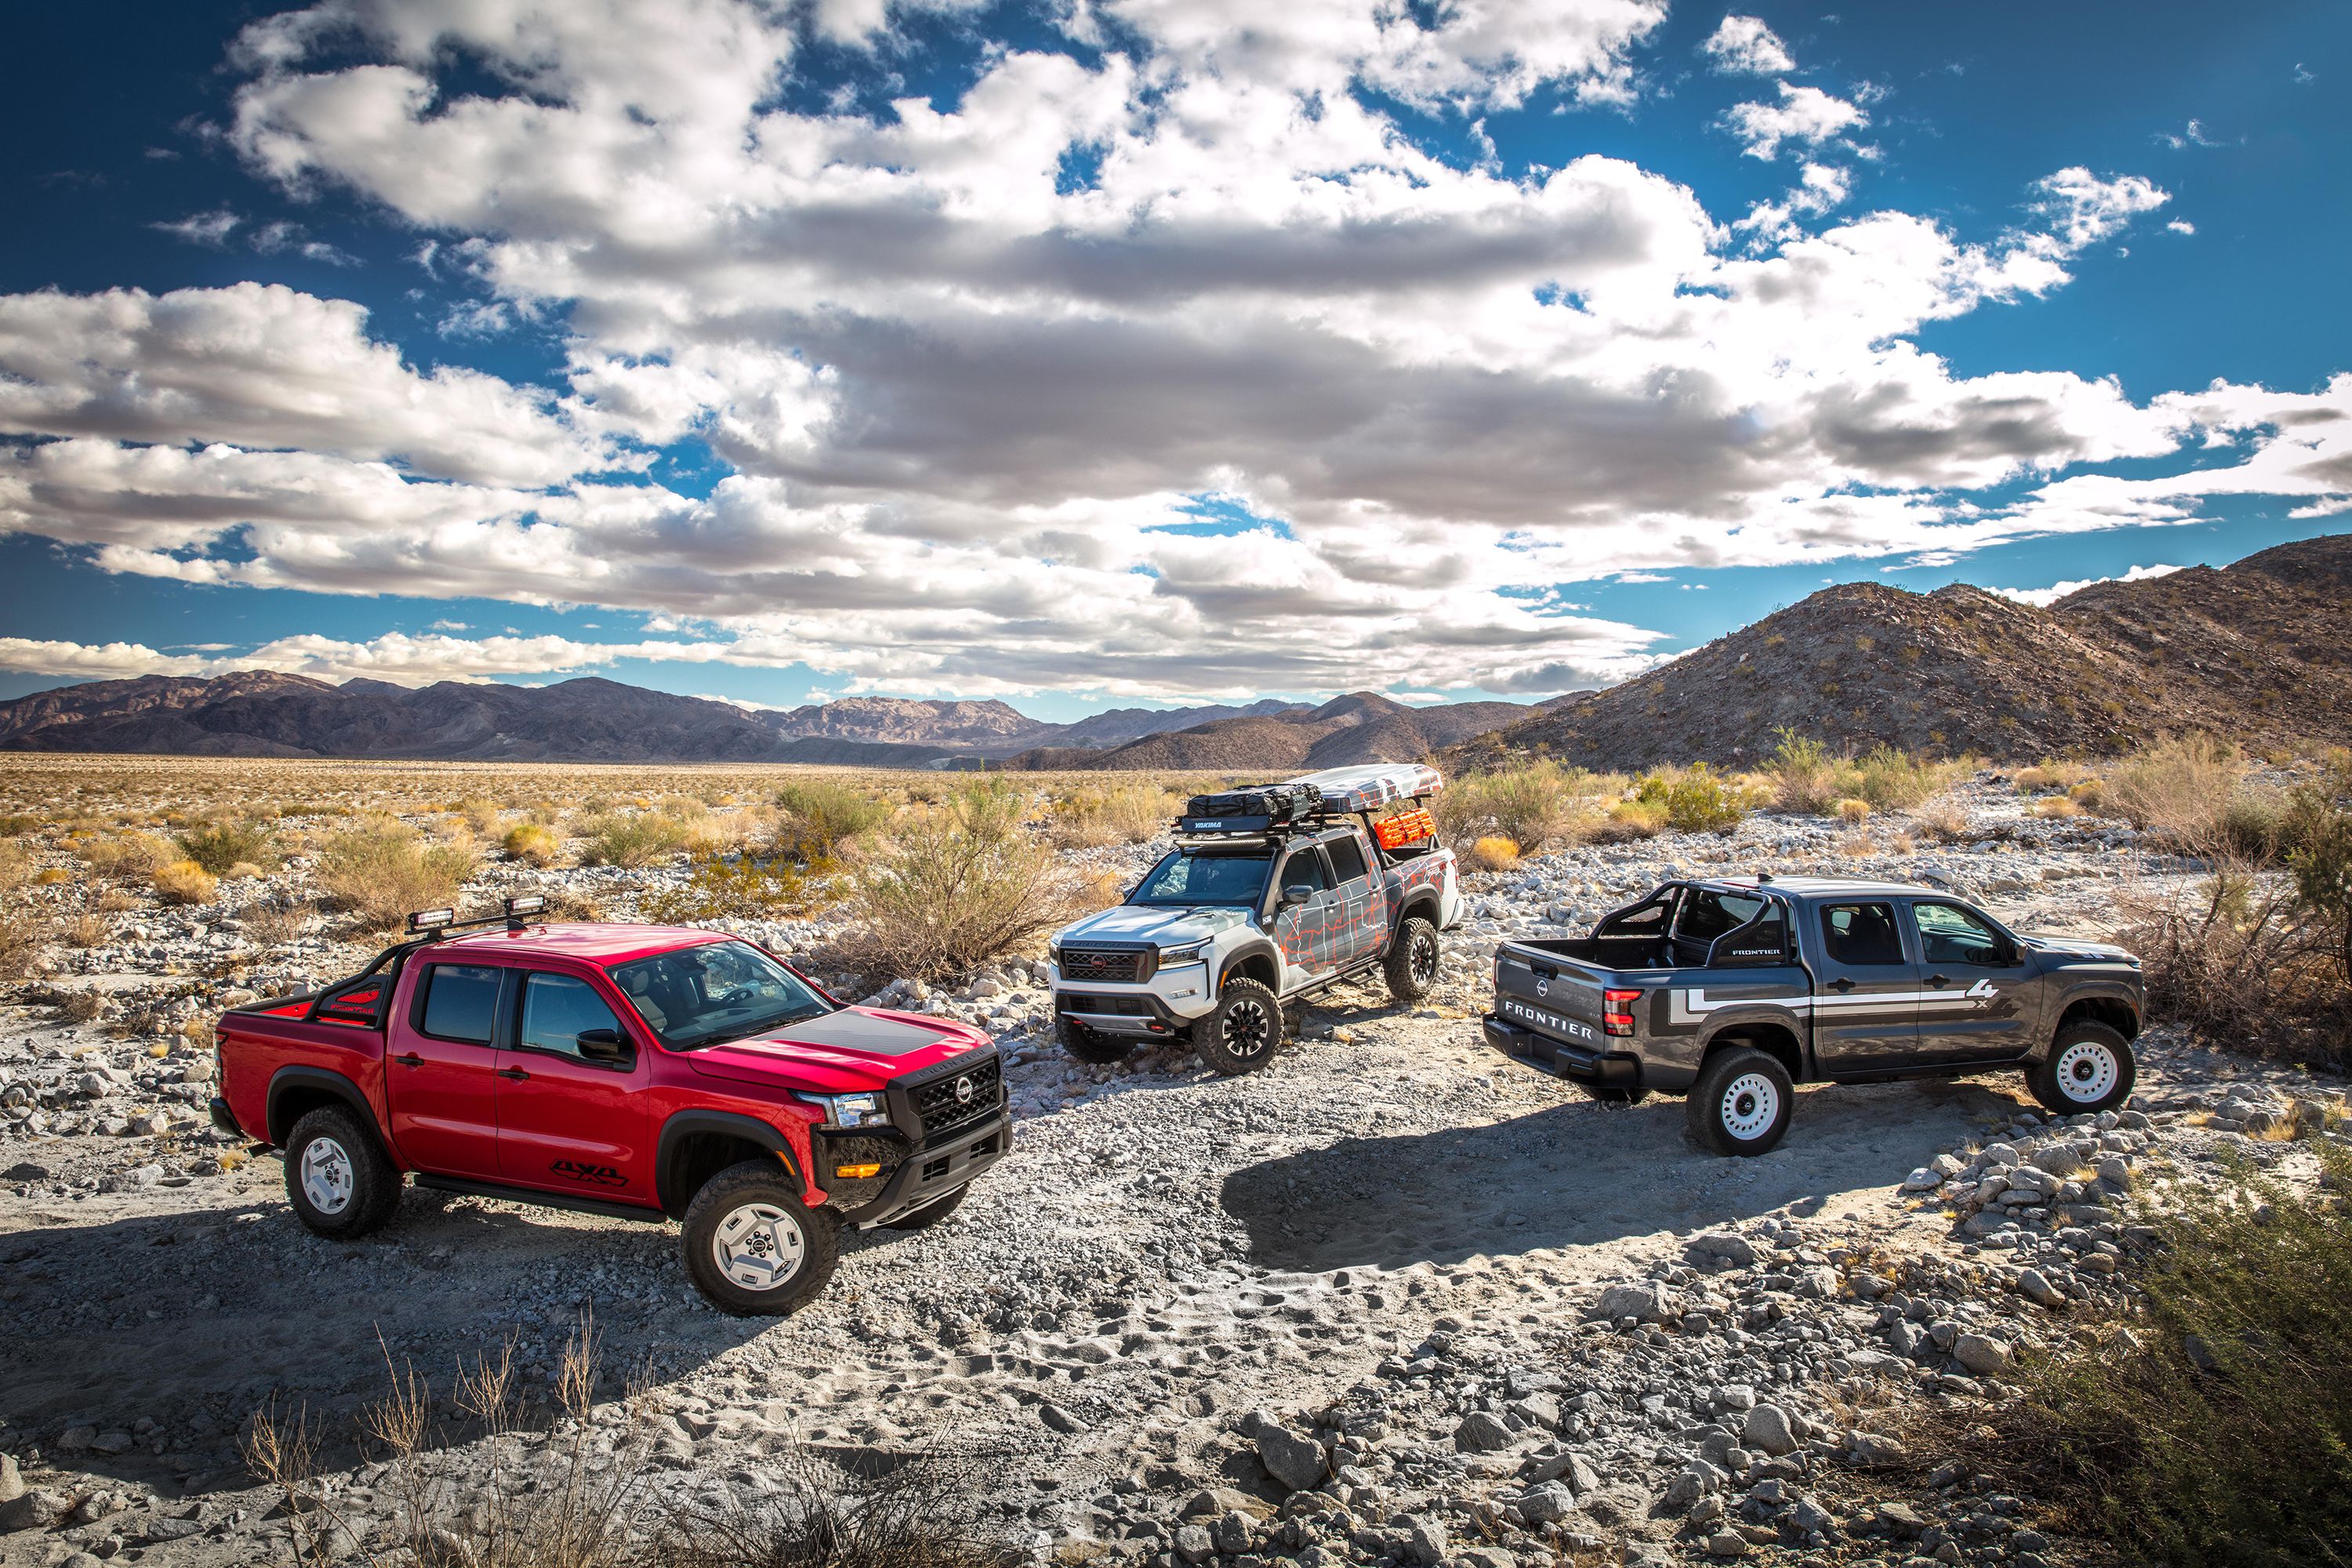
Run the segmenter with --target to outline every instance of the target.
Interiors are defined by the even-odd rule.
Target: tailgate
[[[1597,1047],[1602,1038],[1603,990],[1610,973],[1592,964],[1507,942],[1497,952],[1495,1015],[1505,1022],[1582,1047]]]

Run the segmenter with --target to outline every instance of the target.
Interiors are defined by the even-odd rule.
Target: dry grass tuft
[[[2036,803],[2032,808],[2032,815],[2039,818],[2053,819],[2073,818],[2083,815],[2083,807],[2068,796],[2059,795],[2043,799]]]
[[[593,815],[580,824],[583,845],[580,857],[582,866],[611,866],[625,868],[640,868],[669,858],[686,849],[692,837],[688,825],[677,815],[652,810],[615,811]]]
[[[152,872],[151,879],[154,892],[163,903],[174,906],[208,904],[217,894],[217,881],[214,876],[193,859],[170,862]]]
[[[371,930],[398,927],[409,912],[451,905],[474,868],[471,853],[450,846],[420,846],[413,830],[395,821],[380,818],[331,837],[321,847],[313,870],[316,882],[331,906],[355,913]]]
[[[503,837],[502,852],[507,859],[543,868],[552,865],[561,854],[561,844],[550,827],[535,823],[525,823],[511,829]]]
[[[1847,797],[1834,803],[1833,813],[1841,822],[1850,825],[1857,825],[1868,819],[1873,813],[1869,801],[1858,798]]]
[[[967,785],[937,806],[919,809],[898,826],[893,844],[877,850],[856,878],[850,894],[852,909],[863,919],[864,930],[854,942],[862,971],[942,980],[1008,953],[1064,922],[1076,913],[1076,889],[1047,845],[1024,831],[1022,795],[1003,789]]]
[[[1500,836],[1488,836],[1478,838],[1470,847],[1465,858],[1474,869],[1496,872],[1507,870],[1516,866],[1521,858],[1519,846],[1512,839]]]
[[[1937,843],[1951,843],[1962,841],[1970,836],[1970,822],[1965,807],[1951,795],[1941,795],[1916,807],[1911,812],[1911,820],[1916,832]]]

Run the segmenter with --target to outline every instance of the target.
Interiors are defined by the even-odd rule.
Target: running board
[[[1361,976],[1380,968],[1385,958],[1377,957],[1360,963],[1350,968],[1321,979],[1312,981],[1279,998],[1284,1004],[1305,999],[1349,980]]]
[[[415,1186],[458,1194],[488,1198],[640,1222],[667,1223],[670,1217],[657,1208],[616,1203],[568,1194],[420,1173],[414,1177]]]

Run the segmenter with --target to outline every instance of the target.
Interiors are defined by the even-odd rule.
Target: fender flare
[[[1279,979],[1286,966],[1276,944],[1261,932],[1238,944],[1231,951],[1219,956],[1212,984],[1212,998],[1221,994],[1225,976],[1244,960],[1263,954],[1272,962],[1277,979],[1276,989],[1279,994]]]
[[[2135,1026],[2126,1037],[2134,1037],[2147,1026],[2144,995],[2122,981],[2105,978],[2089,978],[2068,986],[2053,999],[2041,1038],[2037,1040],[2031,1059],[2040,1060],[2046,1057],[2057,1033],[2061,1020],[2071,1006],[2086,1000],[2113,1001],[2126,1007],[2135,1019]]]
[[[372,1106],[357,1084],[344,1075],[324,1068],[296,1064],[279,1067],[272,1075],[266,1094],[266,1132],[270,1145],[282,1148],[293,1120],[280,1110],[289,1092],[299,1089],[321,1089],[358,1114],[365,1127],[389,1153],[394,1149]]]
[[[657,1142],[655,1164],[656,1200],[664,1212],[674,1214],[683,1211],[683,1194],[673,1205],[672,1170],[680,1144],[686,1138],[704,1132],[737,1137],[755,1144],[778,1156],[794,1181],[807,1186],[805,1166],[786,1134],[772,1124],[744,1113],[689,1108],[674,1113],[664,1122]]]
[[[1790,1075],[1797,1083],[1811,1082],[1818,1077],[1810,1030],[1802,1015],[1761,1000],[1752,1005],[1739,1005],[1722,1010],[1726,1016],[1710,1015],[1703,1033],[1699,1037],[1694,1067],[1702,1064],[1713,1051],[1720,1037],[1733,1030],[1760,1026],[1772,1027],[1789,1036],[1793,1042],[1799,1069]]]
[[[1391,921],[1390,931],[1392,937],[1406,920],[1419,914],[1428,919],[1433,927],[1443,931],[1443,900],[1438,890],[1425,886],[1416,887],[1405,895]]]

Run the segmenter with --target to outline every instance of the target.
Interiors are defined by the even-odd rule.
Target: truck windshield
[[[1262,898],[1272,862],[1271,849],[1249,850],[1179,850],[1168,856],[1148,874],[1129,901],[1133,904],[1154,905],[1255,907]]]
[[[610,973],[647,1026],[667,1049],[686,1050],[767,1033],[833,1010],[808,984],[748,942],[731,941],[688,948],[614,967]]]

